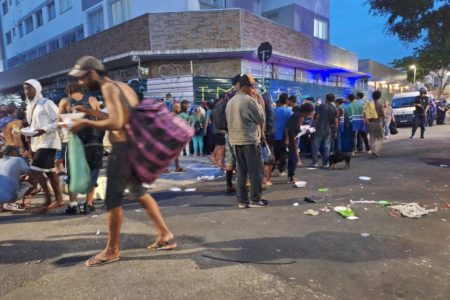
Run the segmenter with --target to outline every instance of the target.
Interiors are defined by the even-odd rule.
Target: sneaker
[[[5,203],[3,206],[3,210],[6,211],[24,211],[25,209],[21,207],[16,203]]]
[[[266,207],[268,206],[268,202],[263,202],[265,201],[261,200],[257,202],[251,202],[249,205],[250,208],[261,208]]]
[[[314,162],[309,166],[314,167],[318,167],[319,166],[317,162]]]
[[[238,206],[239,209],[244,209],[249,208],[248,204],[243,203],[239,203]]]
[[[288,182],[289,183],[295,183],[296,181],[297,180],[293,177],[289,177]]]
[[[287,176],[287,173],[286,172],[282,172],[278,174],[280,175],[279,176],[283,177]]]
[[[330,167],[331,166],[327,163],[325,164],[323,164],[322,167],[324,169],[329,169]]]
[[[413,136],[410,136],[410,139],[413,139]]]
[[[65,214],[68,215],[80,215],[80,209],[78,205],[74,206],[70,206],[70,204],[65,211]]]

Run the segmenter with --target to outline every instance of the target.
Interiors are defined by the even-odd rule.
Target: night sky
[[[360,59],[370,58],[383,63],[388,64],[397,58],[401,58],[412,54],[413,50],[416,45],[405,46],[396,36],[385,35],[385,27],[386,19],[382,17],[375,17],[369,14],[369,6],[365,4],[365,0],[331,0],[331,19],[330,23],[331,31],[331,43],[335,45],[357,53]]]

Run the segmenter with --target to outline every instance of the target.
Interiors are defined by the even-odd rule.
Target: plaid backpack
[[[163,102],[150,99],[145,99],[132,109],[121,90],[121,98],[129,113],[129,123],[124,126],[128,137],[130,146],[129,153],[129,158],[139,179],[143,182],[148,183],[154,182],[158,177],[179,154],[192,137],[194,133],[194,129],[187,124],[183,119],[174,116]]]

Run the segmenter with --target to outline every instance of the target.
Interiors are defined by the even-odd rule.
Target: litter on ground
[[[334,211],[341,215],[343,217],[349,220],[355,220],[359,219],[355,214],[352,209],[347,207],[341,206],[336,206],[335,208],[334,206]]]
[[[329,188],[319,188],[318,191],[321,192],[328,192],[329,190]]]
[[[180,192],[183,190],[181,188],[175,187],[174,188],[170,188],[170,191],[175,192]]]
[[[427,215],[430,213],[436,212],[438,211],[438,207],[437,207],[433,209],[427,209],[423,207],[421,207],[418,203],[414,202],[412,203],[404,204],[391,206],[392,210],[397,213],[405,217],[412,218],[420,218],[425,215]]]
[[[300,205],[299,204],[298,202],[294,202],[296,203],[292,203],[294,204],[292,205],[296,207]]]
[[[364,176],[360,176],[359,179],[363,181],[369,181],[372,179],[370,177]]]
[[[318,216],[319,214],[319,212],[311,209],[308,210],[304,212],[303,213],[303,214],[313,216]]]
[[[361,236],[365,238],[370,236],[370,234],[368,233],[362,233]]]
[[[184,192],[194,192],[198,190],[195,188],[188,188],[184,190],[186,191]]]
[[[295,186],[298,188],[304,188],[306,186],[307,182],[305,181],[297,181],[296,183],[295,181]]]

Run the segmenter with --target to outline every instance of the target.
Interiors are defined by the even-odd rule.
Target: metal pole
[[[416,81],[416,67],[414,67],[414,73],[413,84],[415,87]]]
[[[141,70],[140,57],[138,60],[138,80],[140,80],[140,68]]]
[[[265,90],[265,51],[263,51],[262,67],[262,89]]]
[[[190,64],[191,77],[192,75],[193,77],[193,72],[194,74],[193,69],[193,62],[191,59]]]

